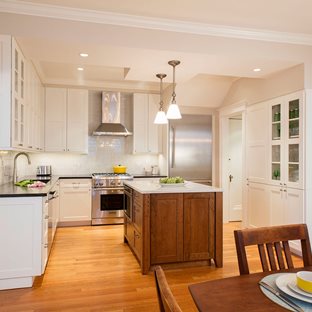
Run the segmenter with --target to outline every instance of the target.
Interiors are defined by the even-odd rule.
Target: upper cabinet
[[[43,149],[43,141],[39,134],[43,132],[43,126],[42,122],[43,116],[43,103],[42,92],[43,88],[39,78],[31,63],[25,59],[22,52],[14,39],[10,36],[0,36],[0,98],[1,102],[0,113],[0,149],[8,149],[32,151],[39,151]]]
[[[153,154],[161,153],[162,139],[161,133],[162,127],[154,124],[154,119],[158,110],[159,95],[150,94],[139,94],[135,93],[133,96],[134,110],[133,114],[134,114],[133,122],[134,126],[133,133],[133,152],[136,153],[155,153]]]
[[[88,153],[88,90],[74,89],[54,88],[47,87],[45,91],[45,101],[46,105],[45,116],[45,151],[54,152],[69,152]]]
[[[303,119],[303,92],[298,92],[293,94],[278,98],[270,101],[269,113],[270,125],[270,137],[269,141],[270,151],[270,165],[269,184],[278,185],[286,187],[299,188],[303,188]]]

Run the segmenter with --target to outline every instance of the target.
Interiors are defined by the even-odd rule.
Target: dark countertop
[[[16,186],[12,182],[0,185],[0,197],[13,197],[36,196],[46,196],[54,185],[59,179],[91,179],[91,174],[74,174],[72,175],[62,175],[52,176],[50,181],[46,185],[45,187],[33,188],[24,187]],[[158,178],[165,177],[167,176],[159,175],[132,174],[134,178]],[[44,181],[45,177],[30,176],[26,176],[18,180],[28,179]]]

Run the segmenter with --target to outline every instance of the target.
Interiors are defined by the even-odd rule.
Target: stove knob
[[[111,181],[110,184],[110,185],[114,186],[115,185],[115,181]]]

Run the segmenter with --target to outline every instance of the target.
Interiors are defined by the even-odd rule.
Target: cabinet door
[[[68,89],[67,106],[67,151],[71,152],[75,152],[88,153],[88,90]]]
[[[60,186],[60,221],[91,221],[91,182],[88,180],[69,180],[67,181],[61,181]]]
[[[247,192],[247,210],[249,227],[253,227],[270,226],[270,212],[268,204],[268,200],[267,185],[259,183],[248,183]]]
[[[45,112],[45,151],[66,151],[66,112],[67,94],[67,90],[63,88],[52,88],[48,87],[45,91],[45,103],[46,107]]]
[[[284,160],[284,170],[285,174],[284,183],[286,183],[287,187],[298,188],[303,188],[303,142],[303,135],[304,137],[303,128],[303,107],[304,109],[303,100],[303,92],[299,92],[292,94],[285,97],[285,124],[284,151],[285,155]]]
[[[11,69],[11,37],[4,35],[0,35],[0,90],[0,100],[1,106],[0,121],[0,148],[7,148],[11,146],[11,122],[13,122],[13,115],[11,118],[11,78],[12,74]]]
[[[285,217],[284,224],[290,224],[303,223],[305,222],[304,209],[304,191],[302,190],[297,189],[287,188],[285,194]]]
[[[148,121],[147,123],[148,115],[148,94],[133,94],[133,107],[134,105],[133,114],[133,149],[134,153],[148,153]]]
[[[214,254],[214,245],[215,237],[214,230],[215,226],[214,221],[215,193],[206,193],[202,194],[184,194],[184,261],[204,260],[213,258]]]
[[[148,101],[149,99],[148,112],[148,152],[151,153],[160,153],[161,151],[161,144],[162,142],[161,137],[161,133],[162,128],[160,125],[154,124],[154,120],[159,108],[159,95],[149,94]]]
[[[268,186],[268,196],[270,215],[270,225],[273,226],[282,225],[284,224],[285,212],[284,205],[285,195],[284,188],[281,186]]]
[[[268,106],[266,102],[265,102],[254,105],[247,108],[246,121],[246,173],[248,181],[252,182],[265,183],[267,182],[268,149]]]
[[[151,236],[151,264],[176,262],[183,261],[183,194],[152,194],[151,197],[150,218]]]
[[[26,118],[27,114],[25,94],[25,60],[23,55],[17,44],[13,38],[12,41],[12,146],[18,148],[25,148],[26,146],[25,138]]]

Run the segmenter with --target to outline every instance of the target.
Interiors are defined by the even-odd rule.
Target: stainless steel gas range
[[[92,173],[92,225],[117,224],[122,224],[124,221],[124,189],[123,180],[132,180],[134,177],[128,174],[100,173]]]

